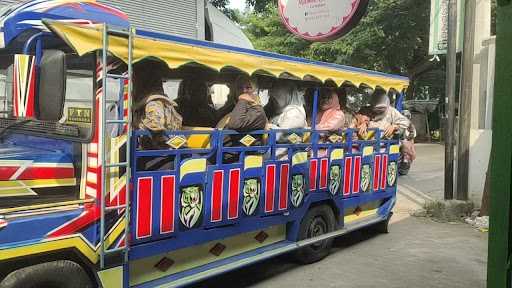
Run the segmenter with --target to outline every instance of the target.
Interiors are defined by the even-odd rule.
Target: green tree
[[[242,27],[257,49],[265,50],[317,60],[342,64],[408,76],[411,80],[411,85],[408,95],[412,96],[418,85],[431,85],[426,81],[420,81],[424,75],[429,74],[428,79],[432,80],[433,74],[437,85],[443,87],[444,78],[437,76],[442,75],[443,68],[439,62],[431,61],[428,52],[428,46],[430,1],[404,0],[371,0],[366,14],[358,25],[350,33],[335,41],[314,43],[300,39],[289,32],[281,23],[277,10],[277,0],[247,0],[249,5],[255,9],[251,12],[244,15],[241,20]],[[442,73],[428,73],[434,70]]]

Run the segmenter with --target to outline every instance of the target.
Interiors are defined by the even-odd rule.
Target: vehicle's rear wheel
[[[10,273],[0,284],[0,288],[16,288],[20,287],[27,288],[70,288],[75,287],[92,288],[93,284],[87,274],[81,266],[74,262],[66,260],[60,260],[51,262],[39,264],[23,268]]]
[[[309,239],[315,237],[331,232],[335,229],[336,222],[334,214],[332,210],[329,206],[324,205],[311,208],[302,221],[299,232],[299,240]],[[295,254],[297,261],[303,264],[310,264],[321,260],[328,255],[332,245],[333,239],[327,239],[299,249]]]

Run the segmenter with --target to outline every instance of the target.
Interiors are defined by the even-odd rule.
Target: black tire
[[[61,260],[34,265],[17,270],[7,275],[7,276],[0,284],[0,288],[76,288],[90,288],[94,287],[88,275],[80,265],[74,262],[66,260]]]
[[[335,229],[336,221],[333,211],[329,206],[323,205],[310,209],[302,221],[299,232],[299,240],[303,240],[331,232]],[[332,246],[333,239],[331,238],[299,249],[295,252],[294,257],[299,263],[308,264],[320,261],[328,255]]]
[[[404,176],[408,174],[409,171],[411,166],[410,163],[402,162],[400,162],[398,169],[398,173],[400,176]]]

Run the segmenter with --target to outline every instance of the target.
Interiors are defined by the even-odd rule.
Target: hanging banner
[[[429,53],[430,55],[447,54],[448,27],[448,4],[449,0],[431,0],[430,30]],[[465,0],[458,0],[457,17],[457,52],[461,52],[463,47],[464,27],[464,14]]]
[[[368,5],[368,0],[279,0],[279,11],[282,21],[289,31],[302,38],[311,41],[329,41],[341,37],[355,27],[365,13]]]

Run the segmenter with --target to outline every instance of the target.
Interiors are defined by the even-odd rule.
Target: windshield
[[[13,89],[12,84],[12,56],[0,56],[0,117],[8,117],[12,112],[13,107],[12,106],[12,93]]]

